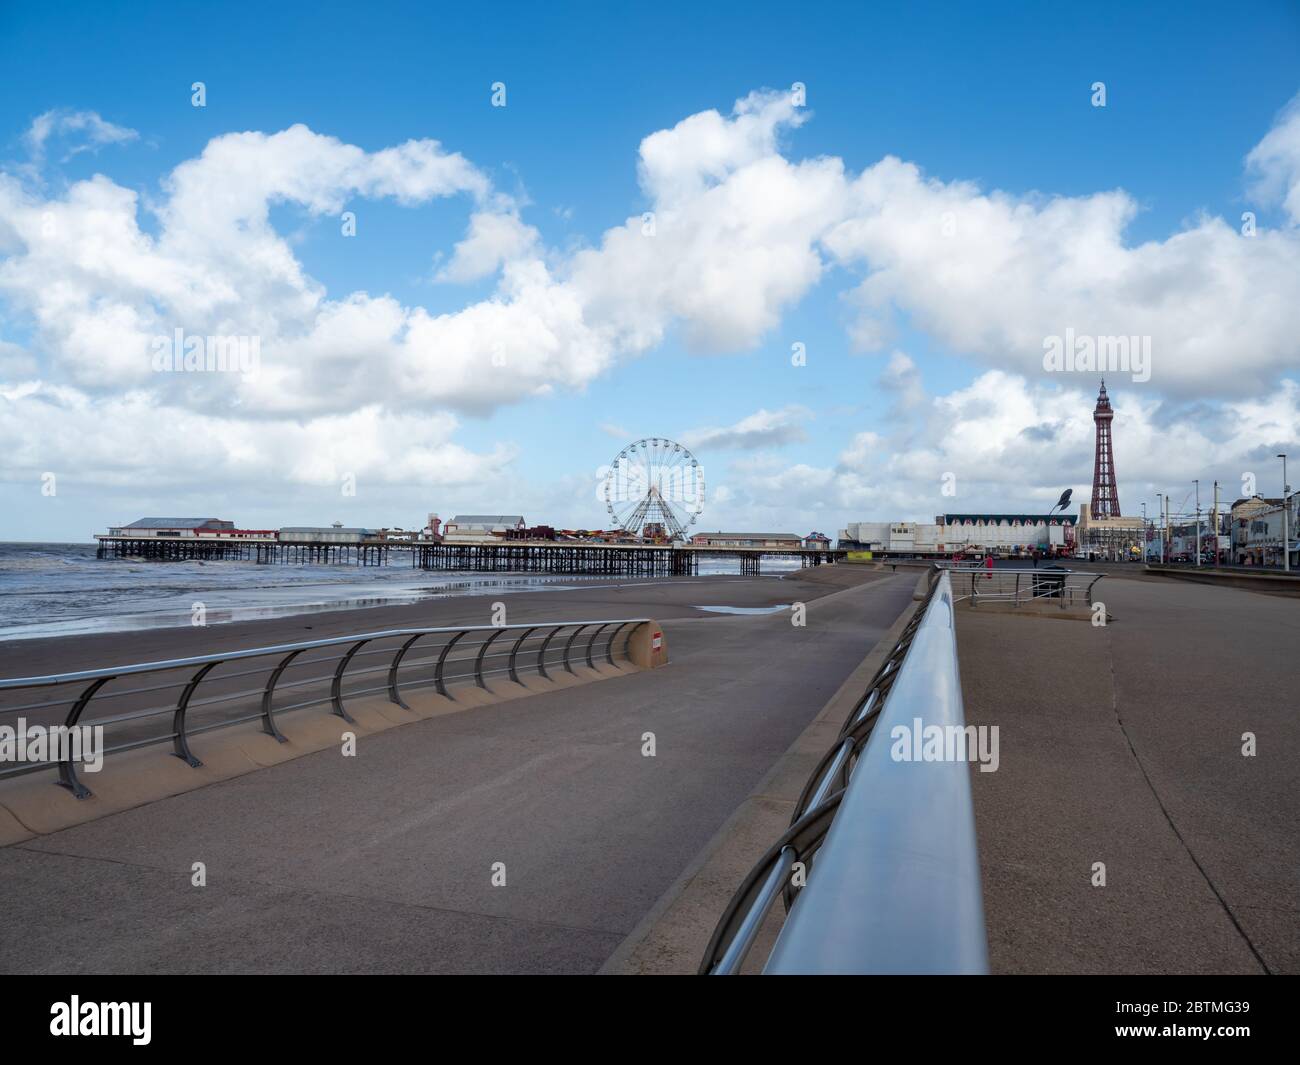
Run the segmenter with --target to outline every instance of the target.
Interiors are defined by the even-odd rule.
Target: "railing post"
[[[570,660],[570,654],[571,648],[576,638],[588,625],[583,624],[576,627],[574,631],[566,642],[564,654],[564,669],[573,675],[574,673]]]
[[[546,637],[539,652],[538,665],[539,674],[544,678],[549,680],[550,676],[546,669],[544,660],[546,651],[551,641],[565,626],[562,624],[555,627]]]
[[[616,627],[609,640],[606,646],[605,656],[611,665],[616,665],[613,655],[613,645],[618,635],[630,622],[622,622]]]
[[[73,705],[65,722],[65,728],[68,733],[67,739],[68,747],[64,758],[60,760],[58,770],[59,778],[58,784],[70,790],[76,799],[81,800],[91,797],[93,793],[79,780],[72,758],[71,743],[71,730],[75,728],[82,713],[96,692],[105,684],[115,678],[110,676],[97,679],[88,686]]]
[[[488,690],[482,674],[482,668],[487,650],[498,637],[506,630],[498,627],[481,645],[475,663],[475,679],[478,687]]]
[[[268,679],[267,685],[263,693],[261,708],[263,730],[281,743],[288,742],[287,738],[278,730],[274,721],[272,701],[275,687],[280,677],[289,664],[307,648],[300,648],[291,652],[283,658],[273,671]]]
[[[401,697],[398,687],[397,679],[398,675],[398,667],[408,651],[426,633],[418,633],[403,643],[395,655],[390,667],[387,680],[388,691],[390,700],[404,709],[411,710]]]
[[[191,697],[201,681],[220,662],[211,662],[200,668],[187,684],[180,697],[173,717],[174,755],[193,768],[202,767],[202,762],[194,756],[189,747],[186,732],[186,714]]]
[[[511,650],[509,660],[509,671],[510,677],[513,681],[522,685],[516,669],[516,657],[521,645],[532,632],[536,631],[536,627],[531,627],[526,630],[515,642]]]
[[[771,906],[791,875],[797,855],[793,847],[787,845],[782,847],[767,877],[751,903],[721,957],[712,971],[714,975],[737,974],[748,955]]]
[[[714,930],[698,971],[700,975],[730,975],[736,973],[752,945],[756,929],[751,922],[761,926],[762,919],[784,886],[794,862],[814,851],[826,832],[840,804],[843,792],[832,795],[793,824],[753,867],[725,909]],[[736,939],[747,934],[749,942],[736,945]],[[781,876],[773,875],[772,866],[782,870]]]
[[[342,658],[333,676],[331,687],[331,699],[334,713],[349,723],[355,724],[354,719],[349,716],[344,707],[342,700],[341,687],[343,676],[347,666],[358,650],[371,640],[367,639],[355,643]]]
[[[442,648],[435,670],[435,685],[439,694],[452,699],[444,682],[444,666],[450,651],[469,630],[461,630]]]
[[[597,639],[604,630],[608,627],[608,623],[601,625],[593,634],[589,641],[586,656],[588,667],[594,670],[593,651],[594,645]]]

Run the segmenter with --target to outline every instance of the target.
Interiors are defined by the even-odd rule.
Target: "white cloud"
[[[1300,233],[1270,231],[1248,238],[1219,219],[1207,218],[1163,241],[1127,246],[1123,233],[1138,211],[1136,201],[1119,190],[1078,197],[1018,197],[925,178],[917,166],[887,157],[854,179],[848,216],[828,233],[824,242],[838,261],[867,271],[854,296],[864,313],[856,333],[866,346],[879,347],[887,340],[890,317],[897,311],[948,349],[1020,373],[1043,373],[1044,338],[1065,333],[1152,337],[1151,386],[1167,394],[1243,396],[1259,392],[1296,364],[1300,303],[1294,299],[1295,279],[1300,276]]]
[[[473,281],[496,272],[503,263],[516,260],[530,253],[539,242],[540,235],[536,229],[523,223],[517,214],[509,212],[479,211],[471,217],[469,231],[465,239],[456,244],[452,259],[437,275],[438,279],[453,282]]]
[[[66,109],[53,109],[36,117],[23,137],[34,165],[38,166],[43,163],[48,142],[53,138],[61,138],[69,141],[68,152],[63,161],[85,151],[94,151],[105,144],[126,143],[138,139],[137,131],[105,121],[98,113],[91,111],[73,111]],[[73,143],[79,136],[84,143]]]
[[[925,393],[919,372],[914,362],[903,352],[895,351],[891,355],[885,370],[881,375],[880,382],[882,388],[895,395],[894,414],[904,414],[915,409],[925,400]]]
[[[35,348],[46,353],[50,370],[81,388],[105,391],[147,387],[203,409],[277,414],[341,412],[365,402],[483,411],[557,388],[581,388],[622,355],[639,353],[659,342],[675,319],[700,348],[752,346],[821,274],[813,241],[835,212],[829,202],[842,185],[838,164],[792,164],[767,152],[780,125],[799,121],[783,98],[756,95],[740,102],[732,120],[713,117],[714,138],[668,130],[668,139],[649,137],[645,167],[651,189],[683,186],[693,172],[708,186],[696,201],[659,204],[656,236],[642,236],[639,217],[609,231],[600,245],[548,266],[541,255],[536,232],[472,164],[433,141],[414,141],[372,154],[299,126],[272,135],[252,132],[221,136],[163,180],[156,238],[141,228],[137,195],[102,176],[73,184],[61,198],[45,199],[12,177],[0,177],[1,294],[34,322]],[[291,202],[316,215],[336,215],[355,197],[389,196],[409,205],[462,192],[478,206],[442,277],[464,281],[501,269],[494,297],[441,315],[362,291],[331,300],[269,223],[272,205]],[[192,334],[259,336],[263,374],[201,388],[182,380],[159,381],[151,374],[150,339],[179,327]],[[694,153],[669,162],[676,141]]]
[[[1047,511],[1064,488],[1073,488],[1075,506],[1090,499],[1096,392],[989,370],[966,387],[939,396],[926,395],[909,420],[887,436],[869,430],[854,434],[832,466],[786,465],[770,454],[731,463],[722,478],[729,492],[726,514],[709,519],[746,527],[766,526],[790,513],[824,516],[833,533],[849,521],[930,520],[944,511]],[[1300,448],[1300,386],[1289,380],[1265,400],[1229,401],[1217,412],[1192,418],[1172,401],[1155,399],[1135,389],[1109,389],[1115,409],[1114,450],[1120,500],[1124,514],[1139,514],[1144,500],[1153,514],[1158,491],[1171,494],[1176,509],[1192,510],[1193,479],[1201,479],[1201,508],[1208,509],[1217,479],[1221,507],[1241,494],[1243,476],[1252,473],[1261,486],[1280,474],[1275,453]],[[954,476],[956,495],[943,495],[946,474]]]
[[[33,376],[37,373],[37,363],[34,357],[21,346],[4,340],[0,340],[0,383],[7,381],[14,381]]]
[[[688,430],[678,435],[681,443],[694,450],[750,450],[769,447],[776,447],[808,438],[801,423],[811,416],[809,410],[796,406],[788,406],[776,411],[760,410],[727,427]]]
[[[1190,396],[1229,399],[1214,411],[1245,458],[1242,419],[1270,417],[1280,438],[1294,433],[1294,406],[1257,400],[1298,364],[1300,228],[1264,229],[1251,239],[1221,219],[1203,217],[1164,240],[1125,243],[1138,204],[1123,190],[1071,197],[1023,196],[925,177],[918,166],[889,156],[855,175],[837,158],[787,159],[781,139],[808,117],[782,93],[755,93],[727,114],[705,111],[643,138],[637,163],[652,227],[637,212],[573,253],[547,249],[514,202],[468,159],[426,138],[371,152],[303,127],[222,135],[164,177],[156,201],[99,174],[49,195],[21,170],[0,176],[0,292],[6,319],[24,326],[22,350],[0,349],[8,440],[23,456],[90,433],[105,443],[82,458],[84,468],[122,469],[123,454],[162,464],[132,436],[140,418],[227,443],[234,456],[309,444],[317,457],[282,474],[298,482],[336,469],[328,439],[353,433],[363,446],[388,434],[416,441],[424,458],[385,464],[386,476],[449,476],[451,466],[506,462],[507,450],[477,457],[455,450],[453,412],[477,413],[559,389],[580,390],[619,361],[655,348],[673,329],[699,352],[738,351],[757,346],[834,264],[862,274],[849,299],[861,312],[850,333],[864,347],[883,350],[899,317],[956,355],[972,355],[994,368],[966,389],[928,401],[910,358],[895,352],[880,384],[894,393],[897,424],[847,441],[837,465],[795,468],[751,455],[719,498],[740,502],[751,481],[764,499],[806,499],[809,506],[897,506],[928,496],[939,475],[963,462],[993,492],[1054,492],[1091,450],[1083,381],[1042,375],[1043,339],[1064,332],[1152,336],[1154,363],[1148,391],[1124,395],[1120,417],[1132,419],[1134,475],[1173,445],[1182,455],[1213,454],[1209,439],[1168,418],[1171,403]],[[332,221],[359,200],[384,197],[413,208],[447,196],[468,200],[468,229],[438,276],[450,282],[498,276],[492,295],[443,314],[367,291],[330,293],[308,273],[270,219],[280,203]],[[191,334],[254,335],[261,341],[261,372],[249,377],[152,373],[149,340],[179,327]],[[1294,102],[1246,159],[1256,194],[1300,220],[1300,119]],[[759,410],[734,426],[695,430],[700,446],[755,448],[799,438],[799,415]],[[96,145],[129,141],[135,134],[87,112],[49,112],[28,135],[36,156],[59,135]],[[235,476],[266,478],[266,469],[223,456],[216,467]],[[431,414],[440,435],[421,437],[413,422]],[[12,386],[31,374],[45,382],[33,391]],[[1126,459],[1117,422],[1121,481]]]
[[[1247,156],[1246,165],[1253,182],[1252,193],[1266,204],[1281,204],[1293,225],[1300,225],[1300,93],[1283,110],[1271,130]]]
[[[794,128],[806,121],[807,112],[794,106],[789,93],[755,92],[736,103],[731,116],[725,118],[715,110],[701,112],[684,119],[671,129],[658,131],[644,138],[640,147],[640,172],[643,188],[661,207],[674,208],[697,198],[745,166],[777,154],[777,137],[782,128]]]
[[[346,474],[354,475],[359,486],[420,483],[431,490],[480,483],[499,474],[514,456],[512,448],[500,446],[487,453],[474,453],[451,441],[458,422],[451,414],[400,414],[369,406],[304,422],[294,419],[266,419],[257,423],[255,432],[240,418],[214,416],[163,404],[146,392],[134,391],[114,398],[95,397],[71,388],[31,385],[0,392],[0,453],[6,454],[6,473],[16,480],[37,480],[41,471],[52,470],[68,480],[122,486],[149,484],[154,489],[191,484],[198,469],[209,487],[251,482],[338,487]],[[275,466],[275,478],[266,477],[269,463]]]

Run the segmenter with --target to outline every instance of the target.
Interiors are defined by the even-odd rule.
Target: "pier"
[[[272,538],[184,537],[137,537],[98,535],[97,558],[138,558],[152,561],[231,560],[252,561],[261,564],[332,564],[367,566],[409,563],[412,567],[440,571],[477,572],[534,572],[538,573],[626,576],[688,576],[698,574],[701,558],[737,558],[742,575],[759,575],[763,557],[798,557],[803,568],[844,561],[846,552],[803,548],[718,547],[703,545],[629,544],[582,541],[505,541],[498,543],[448,543],[431,541],[365,540],[358,542],[285,542]]]

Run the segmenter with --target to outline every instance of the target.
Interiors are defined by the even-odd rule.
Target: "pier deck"
[[[138,537],[98,535],[97,558],[140,558],[159,561],[241,560],[267,564],[353,564],[361,566],[403,564],[429,570],[469,572],[526,572],[601,575],[684,576],[697,574],[703,558],[736,558],[741,574],[758,574],[764,557],[799,558],[803,567],[843,561],[846,552],[816,549],[608,543],[580,541],[504,541],[500,543],[447,543],[432,541],[369,540],[351,543],[315,542],[287,542],[266,538],[182,537]]]

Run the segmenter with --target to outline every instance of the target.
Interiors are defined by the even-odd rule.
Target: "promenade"
[[[356,759],[329,749],[0,850],[0,875],[13,897],[39,899],[40,920],[7,922],[0,934],[0,972],[694,972],[716,919],[751,864],[782,829],[807,774],[903,622],[920,572],[835,567],[787,581],[664,582],[515,597],[521,621],[550,616],[574,594],[592,614],[657,613],[670,646],[667,667],[441,716],[364,737]],[[1300,723],[1298,719],[1300,612],[1292,598],[1144,577],[1109,576],[1096,587],[1109,623],[960,607],[956,629],[967,724],[999,728],[998,771],[971,773],[991,970],[995,973],[1300,973]],[[807,626],[792,627],[789,614],[702,614],[705,603],[759,608],[806,600]],[[474,621],[484,602],[466,599],[438,606],[440,622]],[[191,886],[193,863],[204,862],[207,886]],[[310,620],[331,629],[347,620]],[[51,786],[51,801],[72,801]]]
[[[1145,973],[1300,972],[1300,606],[1293,599],[1158,578],[1130,580],[1116,575],[1101,582],[1095,592],[1112,617],[1107,626],[966,610],[959,614],[957,633],[967,723],[1000,726],[1001,764],[997,773],[971,775],[993,972]],[[1091,886],[1095,862],[1105,863],[1106,887]],[[1255,756],[1242,756],[1245,733],[1256,739]]]
[[[39,900],[40,920],[6,922],[0,934],[0,972],[595,972],[719,828],[910,601],[915,577],[829,567],[821,581],[707,582],[582,591],[583,609],[637,613],[659,609],[672,658],[667,667],[598,684],[440,716],[364,738],[355,759],[324,751],[0,850],[0,875],[12,897]],[[792,627],[789,612],[754,616],[702,615],[690,605],[785,603],[808,593],[831,592],[807,601],[807,626]],[[539,594],[511,598],[512,621],[556,616],[558,597]],[[485,605],[465,600],[443,607],[474,619]],[[195,861],[206,866],[206,887],[190,884]],[[656,756],[642,756],[646,732],[654,733]],[[505,886],[492,885],[495,863],[503,863]],[[52,801],[73,801],[50,785]]]
[[[1300,685],[1300,610],[1293,599],[1145,576],[1139,568],[1119,568],[1094,589],[1111,617],[1104,628],[1056,614],[959,607],[956,630],[966,724],[999,729],[999,765],[995,773],[970,770],[992,973],[1300,973],[1300,730],[1295,693]],[[607,964],[604,971],[622,974],[694,973],[719,915],[754,863],[787,826],[804,782],[883,660],[879,651],[869,656]],[[777,905],[743,971],[759,972],[782,920]],[[1242,757],[1243,735],[1256,737],[1256,756]],[[1093,885],[1103,862],[1106,885]],[[899,566],[912,578],[922,571]]]

